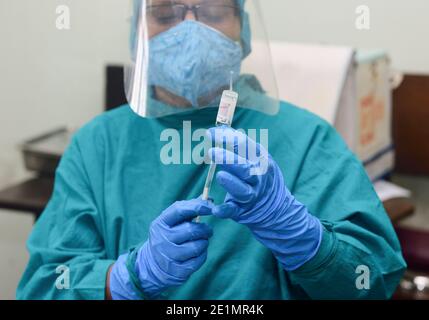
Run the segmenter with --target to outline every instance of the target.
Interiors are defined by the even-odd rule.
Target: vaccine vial
[[[217,116],[216,123],[217,126],[225,125],[230,127],[232,124],[233,119],[238,100],[238,93],[235,92],[231,90],[225,90],[222,95]]]

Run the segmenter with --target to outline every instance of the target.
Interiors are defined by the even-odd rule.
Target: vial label
[[[238,99],[238,95],[236,92],[227,90],[223,92],[221,100],[219,107],[216,123],[218,124],[216,125],[226,125],[231,126],[234,114]]]

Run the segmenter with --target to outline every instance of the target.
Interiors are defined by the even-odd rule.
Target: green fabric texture
[[[221,220],[211,216],[201,219],[213,227],[214,233],[209,245],[207,262],[183,286],[166,290],[164,297],[171,299],[347,299],[361,298],[382,299],[391,297],[405,269],[400,247],[392,226],[362,166],[332,127],[311,113],[282,102],[279,114],[272,116],[245,109],[237,109],[233,127],[237,129],[269,129],[269,151],[282,170],[287,186],[300,202],[304,203],[312,214],[320,218],[325,228],[322,243],[316,256],[299,269],[290,273],[282,270],[270,251],[254,239],[249,229],[229,220]],[[57,170],[53,195],[46,209],[36,224],[27,244],[30,260],[17,290],[17,299],[104,299],[107,268],[121,255],[147,240],[150,223],[166,208],[176,201],[195,198],[201,195],[208,166],[195,164],[165,165],[161,163],[160,152],[167,142],[161,142],[160,135],[166,128],[176,128],[183,136],[183,121],[192,121],[192,130],[211,127],[215,121],[217,109],[210,108],[157,119],[143,119],[134,114],[127,105],[99,116],[80,130],[74,137]],[[62,264],[70,268],[70,289],[58,290],[55,285],[57,277],[56,268]],[[356,286],[356,267],[366,265],[370,271],[370,290],[359,290]],[[217,203],[222,201],[226,193],[214,182],[212,196]],[[193,147],[199,142],[193,142],[189,147]]]

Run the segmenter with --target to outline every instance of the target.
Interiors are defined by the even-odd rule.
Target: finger
[[[165,210],[162,214],[160,218],[169,226],[174,226],[183,222],[191,220],[198,216],[210,215],[213,204],[206,200],[198,199],[194,199],[187,201],[180,201],[175,203]]]
[[[212,161],[216,163],[220,169],[230,173],[235,176],[250,184],[254,184],[257,183],[257,177],[252,174],[252,170],[253,166],[245,159],[227,150],[219,148],[213,148],[209,150],[211,157]]]
[[[185,242],[204,239],[209,239],[213,234],[213,229],[209,225],[202,223],[186,222],[179,225],[172,227],[166,235],[169,241],[179,245]]]
[[[197,257],[192,258],[184,262],[172,262],[169,269],[169,274],[174,275],[174,279],[175,277],[179,282],[183,282],[185,281],[205,263],[207,259],[207,252],[206,250],[203,254]]]
[[[224,219],[230,219],[237,220],[239,216],[239,207],[235,204],[232,202],[228,202],[214,207],[212,211],[213,211],[213,215],[219,218]]]
[[[215,163],[220,165],[223,164],[236,164],[245,165],[249,163],[250,164],[247,159],[240,156],[236,154],[231,151],[221,147],[216,147],[214,148],[210,148],[208,153],[210,157],[210,160]]]
[[[255,197],[255,193],[253,188],[248,184],[244,181],[229,173],[225,171],[221,171],[217,173],[216,179],[219,185],[221,185],[232,197],[235,201],[243,203],[250,203]]]
[[[209,244],[209,240],[195,240],[197,241],[192,241],[184,243],[180,245],[168,246],[166,251],[163,253],[172,259],[178,262],[183,262],[195,257],[197,257],[204,253],[207,249]]]
[[[188,277],[201,268],[204,263],[206,262],[208,253],[206,252],[208,251],[204,251],[202,254],[196,257],[190,259],[184,262],[180,263],[180,268],[182,269],[178,272],[180,272],[180,276],[184,277]]]
[[[230,127],[222,126],[220,127],[216,127],[208,129],[207,135],[212,142],[215,146],[222,147],[233,152],[238,155],[251,161],[257,161],[262,149],[262,146],[250,138],[242,132],[234,129]]]

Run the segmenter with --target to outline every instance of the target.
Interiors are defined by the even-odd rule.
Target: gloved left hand
[[[277,259],[287,271],[295,270],[311,259],[317,252],[322,238],[323,228],[320,221],[309,213],[306,207],[293,196],[286,186],[280,169],[274,160],[263,147],[239,131],[226,127],[217,127],[208,130],[208,136],[217,147],[210,149],[209,154],[220,170],[217,174],[216,180],[227,192],[224,203],[214,207],[212,211],[213,215],[222,218],[230,218],[248,227],[256,238],[260,242],[272,251]]]
[[[185,283],[206,261],[208,249],[208,240],[213,234],[212,228],[206,224],[191,222],[197,215],[210,215],[212,206],[210,202],[199,199],[193,199],[188,201],[178,201],[167,208],[151,223],[148,238],[142,245],[120,256],[111,269],[110,278],[110,292],[113,299],[117,300],[122,299],[159,298],[163,292],[169,288],[179,286]]]

